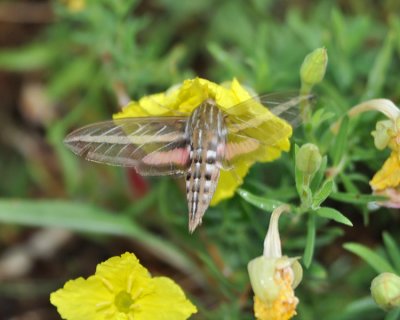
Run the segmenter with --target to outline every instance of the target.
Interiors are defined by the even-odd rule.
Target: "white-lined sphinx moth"
[[[273,146],[280,140],[282,121],[276,122],[276,115],[293,125],[299,122],[299,111],[296,107],[312,98],[310,95],[286,95],[274,94],[254,98],[222,111],[213,99],[205,99],[191,114],[166,117],[150,117],[128,118],[102,122],[89,125],[73,132],[66,137],[65,142],[72,151],[88,160],[114,165],[134,167],[140,175],[165,175],[186,176],[186,189],[189,212],[189,229],[192,233],[201,222],[204,214],[209,205],[215,191],[221,170],[234,170],[236,161],[256,161],[263,147]],[[264,107],[269,107],[269,113]]]

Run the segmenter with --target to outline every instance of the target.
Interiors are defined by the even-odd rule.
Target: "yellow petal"
[[[280,287],[279,293],[277,297],[274,301],[270,302],[264,302],[256,296],[254,296],[254,313],[256,318],[262,320],[287,320],[292,318],[296,313],[296,308],[299,301],[294,295],[294,291],[291,284],[291,280],[288,274],[282,278],[275,277],[276,285]]]
[[[112,306],[114,297],[97,277],[91,276],[87,280],[80,278],[68,281],[63,288],[56,291],[51,294],[50,299],[51,303],[56,306],[58,311],[63,319],[74,320],[88,319],[95,320],[104,319],[103,314],[114,310]],[[103,309],[99,307],[103,305]]]
[[[163,320],[167,319],[174,320],[183,320],[188,318],[193,314],[197,312],[197,308],[186,298],[184,293],[180,287],[175,282],[168,278],[164,277],[156,277],[152,279],[154,290],[150,293],[137,300],[137,308],[131,313],[134,315],[133,319],[138,320]]]
[[[149,283],[151,278],[147,269],[141,265],[135,255],[131,253],[125,253],[120,256],[113,257],[102,263],[97,266],[95,276],[100,278],[106,285],[108,285],[113,292],[117,293],[123,290],[134,294],[135,288],[144,288],[148,290],[152,289]]]
[[[221,170],[220,175],[219,181],[215,192],[213,197],[210,203],[211,206],[214,206],[223,200],[229,198],[233,196],[236,190],[243,182],[243,178],[247,173],[251,165],[251,164],[247,162],[243,162],[237,164],[234,169],[229,171]]]
[[[226,110],[231,108],[238,104],[238,103],[243,102],[251,98],[247,91],[242,87],[235,78],[229,85],[219,86],[216,87],[214,96],[215,100],[222,110]]]
[[[208,80],[206,83],[202,82],[199,78],[192,80],[186,80],[183,84],[179,91],[177,99],[175,103],[175,107],[178,111],[186,113],[190,113],[197,107],[205,100],[211,96],[208,87]]]
[[[380,191],[389,188],[397,188],[400,184],[400,161],[399,156],[397,152],[392,152],[389,158],[385,162],[383,166],[374,176],[370,182],[371,187],[375,191]]]
[[[163,93],[159,93],[144,97],[137,101],[131,101],[128,105],[124,107],[122,111],[116,114],[112,118],[117,119],[133,117],[162,116],[170,114],[170,110],[165,106],[166,95]]]
[[[281,300],[277,300],[271,305],[264,304],[261,300],[254,296],[254,312],[256,319],[261,320],[286,320],[290,319],[297,314],[295,310],[297,302],[289,302]]]

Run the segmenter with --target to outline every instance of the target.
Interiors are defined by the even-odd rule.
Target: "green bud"
[[[371,133],[374,138],[374,143],[376,147],[378,150],[382,150],[386,148],[390,141],[391,137],[390,133],[393,129],[393,122],[390,120],[381,120],[383,121],[378,121],[376,124],[376,130]]]
[[[328,59],[327,50],[324,48],[318,48],[306,56],[300,69],[300,73],[302,84],[306,86],[311,87],[321,82],[324,77],[327,65]]]
[[[385,272],[381,274],[374,278],[371,284],[371,293],[372,297],[380,308],[387,311],[400,306],[400,277],[392,273]]]
[[[322,159],[322,157],[317,146],[311,143],[307,143],[302,146],[299,150],[296,155],[296,165],[298,169],[305,174],[311,175],[315,173],[320,167]]]

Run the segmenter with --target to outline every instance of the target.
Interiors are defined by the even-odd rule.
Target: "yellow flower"
[[[400,208],[400,110],[392,101],[385,99],[373,99],[359,104],[350,109],[348,113],[350,117],[357,115],[363,112],[374,110],[383,113],[389,120],[378,121],[376,125],[376,129],[371,133],[374,138],[374,144],[378,150],[382,150],[388,148],[392,150],[390,157],[385,162],[383,166],[374,176],[370,182],[374,194],[386,196],[389,198],[388,201],[377,203],[382,206]],[[337,131],[337,126],[333,129]]]
[[[384,202],[378,202],[379,205],[392,208],[400,208],[400,154],[394,151],[393,151],[390,156],[385,162],[381,169],[376,173],[370,182],[370,184],[375,194],[384,196],[389,199]]]
[[[63,4],[64,2],[68,8],[71,12],[77,12],[81,11],[85,8],[86,4],[86,1],[84,0],[62,0]]]
[[[252,96],[250,92],[240,85],[235,78],[231,82],[220,85],[201,78],[194,78],[196,79],[186,80],[180,85],[175,86],[165,92],[143,97],[138,101],[134,101],[128,104],[121,112],[114,115],[114,119],[118,119],[130,117],[162,116],[183,115],[188,115],[205,100],[208,98],[214,99],[219,107],[225,111],[233,107],[241,102],[249,100]],[[215,205],[222,200],[233,196],[236,189],[243,182],[243,178],[247,173],[252,164],[256,161],[264,162],[273,160],[279,157],[282,151],[288,151],[290,147],[289,139],[292,133],[291,126],[273,114],[254,100],[247,112],[250,117],[252,114],[265,115],[269,120],[261,123],[269,129],[274,136],[279,136],[279,138],[273,146],[264,146],[262,152],[257,153],[257,158],[252,160],[244,159],[235,165],[235,172],[221,170],[220,176],[217,188],[210,205]],[[260,140],[268,139],[268,137],[259,136]]]
[[[302,277],[302,270],[301,266],[297,260],[299,258],[290,258],[286,256],[282,256],[278,224],[279,217],[283,211],[289,210],[288,205],[283,205],[274,210],[272,214],[269,228],[264,243],[264,251],[263,255],[250,261],[248,265],[249,276],[254,293],[254,313],[256,318],[260,320],[287,320],[292,318],[296,313],[296,308],[299,301],[295,295],[294,290],[300,282]]]
[[[169,319],[177,320],[186,319],[192,314],[197,312],[196,307],[187,299],[179,286],[170,279],[165,277],[156,277],[152,278],[147,269],[141,265],[135,255],[131,253],[126,253],[118,257],[113,257],[98,265],[95,274],[86,279],[80,278],[68,281],[63,288],[51,294],[50,300],[52,304],[56,306],[63,319],[74,320],[101,320],[105,319],[132,320],[146,320]]]
[[[390,188],[395,188],[400,186],[400,155],[395,152],[392,152],[389,158],[385,162],[383,166],[374,176],[370,182],[370,184],[374,191],[381,191]]]

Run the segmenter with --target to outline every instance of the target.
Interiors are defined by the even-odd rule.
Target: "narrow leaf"
[[[326,180],[320,189],[314,194],[313,198],[312,207],[313,209],[317,209],[328,197],[331,193],[333,189],[334,183],[332,179],[327,179],[329,180]]]
[[[318,216],[336,221],[337,222],[350,226],[353,226],[352,222],[345,216],[341,213],[335,209],[327,207],[322,207],[318,209],[317,208],[316,212],[318,215]]]
[[[82,232],[91,232],[107,234],[124,235],[128,236],[134,234],[137,229],[136,225],[130,220],[124,216],[117,215],[90,204],[81,203],[58,200],[41,200],[37,201],[29,200],[0,200],[0,222],[19,224],[31,226],[52,227],[59,227]]]
[[[306,245],[303,258],[304,264],[307,269],[311,264],[313,257],[315,245],[316,229],[315,219],[315,215],[311,213],[308,218],[307,225],[307,232]]]
[[[237,192],[241,197],[249,203],[264,211],[271,212],[278,207],[284,203],[277,200],[269,199],[268,199],[264,197],[257,196],[243,189],[238,189]]]
[[[119,215],[96,206],[85,203],[71,202],[60,200],[41,200],[37,201],[29,200],[0,200],[0,222],[29,226],[46,227],[57,227],[82,232],[92,232],[96,233],[128,236],[140,242],[152,252],[172,265],[173,265],[187,273],[192,273],[194,269],[198,269],[196,265],[182,252],[162,239],[146,231],[126,216]],[[201,272],[197,270],[196,277],[201,277]]]
[[[348,137],[349,120],[348,116],[344,116],[342,120],[340,126],[339,132],[335,138],[335,142],[332,149],[331,155],[333,159],[333,165],[336,166],[339,164],[343,156],[346,149]]]
[[[396,36],[393,32],[389,32],[385,40],[383,45],[376,58],[368,76],[368,80],[365,93],[362,100],[367,100],[381,94],[382,88],[386,80],[389,68],[392,61],[392,57],[394,49],[394,43]]]
[[[49,65],[53,61],[56,56],[57,52],[57,48],[54,47],[54,44],[36,43],[22,48],[15,49],[5,50],[0,51],[0,68],[4,70],[17,71],[27,71],[36,70],[44,68]]]
[[[320,168],[319,169],[314,176],[311,183],[310,187],[313,192],[314,192],[317,190],[324,178],[327,165],[327,157],[325,154],[322,159]]]
[[[295,184],[296,186],[297,192],[300,196],[302,194],[303,184],[303,173],[297,168],[296,163],[294,163],[295,169]],[[297,153],[299,152],[299,147],[296,143],[295,148],[295,154],[294,159],[298,158],[297,157]]]
[[[48,86],[47,93],[52,97],[57,99],[61,99],[70,94],[74,90],[78,88],[82,88],[87,84],[87,80],[99,75],[96,71],[96,67],[92,60],[88,59],[81,58],[72,61],[63,68],[57,69],[57,74],[53,77],[51,82]]]
[[[358,204],[367,204],[370,202],[380,201],[384,201],[386,198],[382,196],[371,195],[365,194],[351,193],[333,192],[329,197],[335,200],[347,203]]]
[[[397,272],[400,273],[400,251],[398,245],[391,235],[387,232],[383,232],[383,238],[386,249],[389,256],[395,267]]]
[[[358,193],[359,191],[357,187],[352,181],[349,176],[349,175],[342,172],[339,175],[340,178],[343,183],[345,190],[350,193]]]
[[[355,254],[361,258],[373,268],[376,272],[381,273],[386,272],[390,272],[395,273],[393,268],[388,261],[376,253],[372,250],[364,246],[357,243],[347,243],[343,245],[345,249]]]

